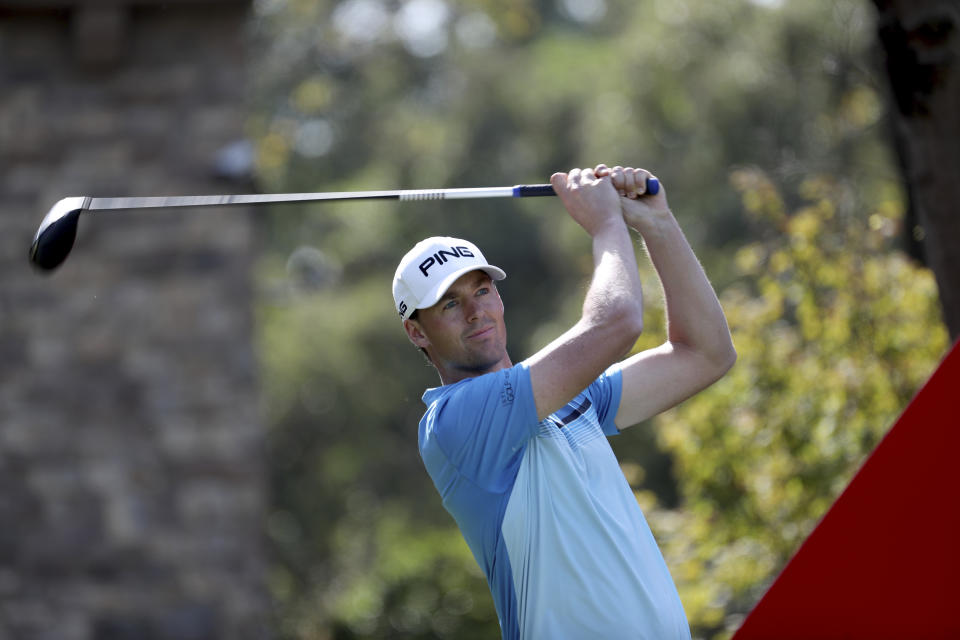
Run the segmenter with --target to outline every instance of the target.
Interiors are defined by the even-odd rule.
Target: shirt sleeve
[[[501,491],[509,487],[516,473],[526,445],[537,433],[538,423],[529,372],[527,366],[521,363],[512,367],[467,380],[460,384],[438,405],[431,430],[440,448],[459,473],[488,490]]]
[[[605,435],[612,436],[621,433],[614,422],[619,409],[622,391],[622,372],[618,363],[609,368],[586,389],[586,393],[596,409],[598,420]]]

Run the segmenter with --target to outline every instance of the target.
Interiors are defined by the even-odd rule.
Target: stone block
[[[67,195],[152,195],[220,192],[225,186],[211,177],[212,150],[243,136],[243,3],[176,2],[164,9],[141,1],[118,21],[109,12],[72,19],[69,6],[98,3],[65,2],[64,9],[20,12],[6,8],[0,26],[0,310],[0,592],[0,638],[88,640],[96,638],[259,638],[268,636],[260,523],[266,500],[263,449],[252,333],[250,268],[254,257],[251,216],[242,209],[199,214],[186,211],[84,214],[71,258],[53,276],[41,277],[26,263],[27,247],[42,217],[54,202]],[[125,32],[112,41],[94,42],[90,62],[108,60],[120,46],[122,55],[109,66],[77,65],[74,37],[113,37],[115,28]]]

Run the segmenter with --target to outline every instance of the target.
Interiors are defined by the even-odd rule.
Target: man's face
[[[416,345],[425,349],[440,373],[445,384],[509,366],[506,350],[506,332],[503,316],[504,309],[502,301],[493,282],[485,272],[477,270],[466,273],[457,279],[433,307],[418,310],[416,321],[406,321],[405,326],[411,339]]]

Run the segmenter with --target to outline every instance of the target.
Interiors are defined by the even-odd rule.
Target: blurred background
[[[510,275],[502,285],[514,362],[529,356],[576,320],[592,265],[587,238],[554,198],[414,203],[377,202],[85,215],[72,257],[56,273],[43,278],[26,263],[30,240],[46,210],[61,197],[464,187],[546,182],[551,172],[600,163],[643,166],[657,174],[727,313],[740,360],[725,378],[702,394],[611,441],[671,569],[696,638],[728,639],[960,334],[960,283],[956,283],[957,121],[956,17],[937,2],[709,0],[0,0],[0,638],[499,638],[495,611],[484,579],[422,467],[415,440],[423,390],[440,380],[405,337],[392,306],[390,283],[397,262],[412,244],[429,235],[467,236]],[[660,344],[666,335],[656,274],[642,261],[648,315],[637,350]]]

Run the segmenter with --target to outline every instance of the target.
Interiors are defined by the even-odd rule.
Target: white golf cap
[[[503,280],[506,276],[504,271],[488,263],[477,246],[466,240],[450,237],[431,237],[416,244],[403,258],[397,268],[393,281],[393,294],[396,308],[401,319],[406,319],[416,310],[430,307],[437,303],[449,287],[462,275],[473,270],[482,270],[495,280]]]

